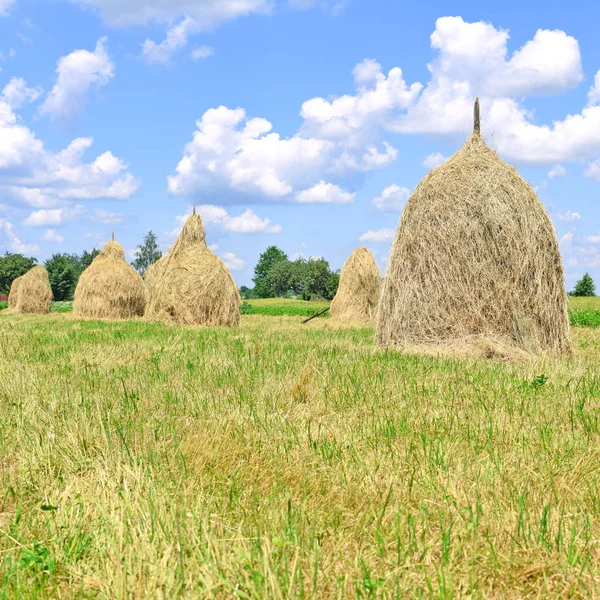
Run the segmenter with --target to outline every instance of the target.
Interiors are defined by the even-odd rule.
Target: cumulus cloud
[[[429,155],[423,160],[422,165],[428,169],[432,169],[444,163],[448,159],[444,155],[439,152],[436,152]]]
[[[42,236],[42,240],[54,243],[61,243],[64,241],[64,237],[56,233],[56,231],[52,229],[48,229]]]
[[[241,259],[231,252],[225,252],[220,255],[226,267],[230,270],[242,270],[245,265],[245,260]]]
[[[380,211],[387,213],[401,212],[410,195],[410,189],[393,184],[384,189],[379,197],[374,198],[372,201],[373,205]]]
[[[207,46],[202,46],[194,49],[191,53],[192,58],[196,59],[200,59],[207,58],[213,55],[215,51],[213,47]]]
[[[14,5],[16,2],[16,0],[0,0],[0,17],[2,17],[6,16],[10,14],[10,10]]]
[[[566,175],[567,171],[566,170],[562,165],[558,164],[557,164],[549,171],[547,175],[549,179]]]
[[[35,254],[39,249],[38,245],[24,243],[16,232],[14,224],[4,219],[0,219],[0,231],[3,233],[6,240],[6,247],[10,249],[11,251],[24,254]]]
[[[61,226],[67,221],[79,218],[85,213],[85,207],[82,205],[75,205],[77,206],[55,209],[42,209],[31,213],[23,222],[24,225],[33,227],[52,226]]]
[[[556,217],[559,221],[566,222],[573,222],[580,221],[581,217],[580,213],[573,211],[569,209],[566,213],[556,215]]]
[[[379,230],[370,230],[363,234],[359,238],[359,242],[369,242],[382,243],[389,242],[393,240],[396,232],[392,229],[386,228]]]
[[[600,235],[592,235],[585,237],[583,241],[588,244],[600,244]]]
[[[23,104],[35,102],[43,92],[40,88],[31,88],[27,87],[26,81],[22,78],[13,77],[2,91],[1,96],[2,101],[6,102],[11,109],[19,109]]]
[[[298,192],[295,197],[296,201],[300,203],[348,203],[354,200],[355,194],[343,191],[339,186],[321,180],[321,181],[310,188]]]
[[[96,209],[91,219],[96,222],[107,224],[118,224],[122,222],[125,218],[125,214],[121,213],[115,213],[108,211],[104,209]]]
[[[594,83],[590,89],[588,93],[588,97],[589,105],[593,106],[599,104],[600,104],[600,70],[596,73]]]
[[[189,36],[197,31],[197,26],[194,20],[189,17],[185,17],[178,23],[169,29],[165,40],[158,44],[150,39],[145,40],[142,46],[142,56],[149,62],[167,64],[173,55],[180,49],[187,45]]]
[[[594,180],[600,182],[600,159],[589,163],[585,171],[585,176]]]
[[[97,43],[94,52],[86,50],[77,50],[59,59],[57,67],[57,81],[45,100],[40,110],[41,114],[49,115],[53,119],[67,125],[83,110],[89,91],[92,86],[100,87],[105,85],[114,77],[115,67],[105,48],[106,38],[102,37]]]

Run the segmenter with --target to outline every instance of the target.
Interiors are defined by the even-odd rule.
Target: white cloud
[[[559,221],[566,222],[573,222],[580,221],[581,219],[581,215],[577,212],[573,212],[573,211],[569,209],[566,213],[562,214],[558,214],[556,217]]]
[[[322,180],[310,188],[300,191],[295,196],[296,201],[300,203],[348,203],[353,201],[355,197],[354,193],[345,192],[338,186]]]
[[[382,243],[389,242],[393,240],[396,232],[392,229],[386,228],[387,229],[376,230],[378,231],[370,230],[363,234],[359,238],[359,242],[369,242]]]
[[[600,182],[600,159],[589,163],[585,172],[585,176],[594,180]]]
[[[193,19],[189,17],[185,17],[178,23],[173,26],[167,31],[167,35],[165,40],[158,44],[148,38],[142,45],[142,56],[149,62],[166,64],[177,51],[187,45],[188,37],[197,31],[198,27]]]
[[[245,261],[237,257],[234,253],[230,252],[225,252],[220,255],[227,269],[232,270],[242,270],[245,265]]]
[[[214,48],[207,46],[202,46],[194,49],[191,53],[192,58],[196,59],[200,59],[207,58],[215,54]]]
[[[104,209],[96,209],[93,216],[90,218],[94,221],[106,224],[118,224],[122,222],[125,218],[125,214],[121,213],[115,213],[108,211]]]
[[[600,244],[600,235],[592,235],[585,237],[583,241],[588,244]]]
[[[3,231],[7,241],[7,247],[14,252],[26,254],[31,254],[36,253],[40,248],[36,245],[30,245],[23,242],[17,234],[15,230],[14,224],[11,223],[4,219],[0,219],[0,231]]]
[[[0,0],[0,17],[2,17],[7,16],[10,12],[11,7],[16,3],[16,0]]]
[[[588,93],[588,97],[589,105],[595,105],[600,104],[600,69],[595,76],[594,83]]]
[[[85,213],[85,207],[82,205],[75,205],[77,206],[55,209],[44,209],[32,212],[23,222],[23,225],[36,227],[49,226],[61,226],[67,221],[79,218]]]
[[[64,237],[60,235],[57,234],[55,230],[51,229],[49,229],[42,235],[42,240],[55,243],[60,243],[64,242]]]
[[[373,205],[380,211],[387,213],[401,212],[410,195],[410,189],[393,184],[384,189],[379,197],[374,198],[372,201]]]
[[[92,86],[100,87],[105,85],[114,77],[115,67],[105,48],[106,38],[104,37],[98,40],[94,52],[83,50],[77,50],[59,59],[56,72],[58,76],[57,81],[44,102],[40,110],[41,114],[46,114],[64,124],[69,124],[83,110],[89,91]]]
[[[429,155],[423,160],[422,165],[428,169],[432,169],[444,163],[448,159],[444,155],[439,152],[436,152]]]
[[[31,103],[38,99],[42,92],[41,88],[31,88],[27,87],[26,81],[22,78],[13,77],[4,88],[1,95],[1,99],[9,105],[11,109],[17,109],[25,103]]]
[[[566,175],[567,171],[566,170],[562,165],[558,164],[557,164],[549,171],[547,175],[549,179]]]

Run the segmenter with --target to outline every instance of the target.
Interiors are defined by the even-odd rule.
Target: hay
[[[146,285],[147,295],[148,302],[155,292],[157,284],[160,280],[166,264],[167,256],[165,255],[159,259],[159,260],[148,267],[144,275],[144,281]]]
[[[44,267],[37,265],[31,269],[21,277],[17,278],[13,283],[9,299],[9,307],[12,313],[46,314],[50,313],[50,307],[53,296],[49,281],[48,272]]]
[[[237,326],[240,320],[240,297],[236,284],[222,261],[207,247],[205,233],[201,217],[195,213],[189,217],[176,243],[150,274],[151,294],[146,313],[148,319],[154,321],[214,326]]]
[[[377,340],[382,347],[404,347],[428,345],[434,347],[466,345],[475,353],[486,356],[484,339],[490,340],[490,348],[502,344],[505,355],[510,347],[518,354],[569,355],[571,347],[563,267],[554,228],[544,207],[530,186],[481,139],[479,131],[478,102],[476,102],[475,130],[462,148],[442,165],[434,169],[419,183],[404,209],[392,248],[378,311]]]
[[[349,257],[346,261],[341,272],[339,286],[335,297],[331,305],[330,313],[333,320],[344,322],[368,322],[375,319],[379,297],[381,281],[380,271],[370,251],[364,247],[359,247]]]
[[[19,287],[23,276],[19,276],[13,280],[10,290],[8,300],[8,310],[13,311],[16,309],[18,294]]]
[[[75,291],[73,306],[73,316],[78,318],[127,319],[143,316],[146,304],[146,287],[141,277],[125,259],[125,255],[123,247],[113,240],[108,242],[85,271],[81,275]]]

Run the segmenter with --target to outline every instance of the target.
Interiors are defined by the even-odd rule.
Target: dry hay
[[[18,295],[18,292],[20,285],[23,276],[19,276],[13,280],[10,290],[8,300],[8,310],[14,310],[16,307]]]
[[[51,303],[53,296],[49,281],[48,272],[44,267],[37,265],[31,269],[21,277],[17,278],[13,283],[9,299],[9,305],[11,312],[18,313],[43,314],[49,314]]]
[[[160,280],[166,264],[167,256],[165,255],[147,268],[144,274],[144,281],[146,285],[147,295],[148,302],[154,293],[158,282]]]
[[[501,355],[529,353],[534,354],[567,355],[572,351],[563,268],[555,231],[546,210],[531,187],[482,140],[479,131],[479,113],[476,101],[474,132],[460,150],[442,165],[434,169],[419,183],[404,209],[392,248],[378,311],[377,342],[384,347],[432,346],[436,348],[464,346],[483,356],[498,354],[494,348],[502,347]]]
[[[340,277],[339,286],[335,297],[331,305],[330,313],[332,320],[350,322],[368,322],[375,318],[378,304],[381,282],[381,274],[375,260],[369,250],[364,247],[359,247],[349,256],[344,265]]]
[[[151,293],[146,314],[147,319],[155,321],[215,326],[237,326],[240,320],[240,297],[236,284],[222,261],[207,247],[205,233],[201,217],[195,213],[189,218],[175,244],[150,275],[151,283]]]
[[[75,291],[73,306],[73,317],[82,318],[128,319],[143,316],[146,304],[146,289],[143,280],[130,264],[126,261],[123,247],[113,240],[108,242],[81,275]]]

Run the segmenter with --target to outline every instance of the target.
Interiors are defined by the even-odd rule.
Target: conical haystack
[[[563,267],[554,228],[544,207],[530,186],[481,139],[479,128],[479,104],[475,102],[475,131],[461,149],[442,165],[434,169],[419,183],[404,209],[392,248],[378,311],[377,341],[383,347],[400,347],[421,345],[482,351],[484,355],[538,354],[567,355],[571,350],[570,334]]]
[[[8,310],[13,311],[16,307],[18,295],[18,292],[20,285],[23,276],[19,276],[13,280],[10,290],[8,300]]]
[[[187,221],[178,239],[165,257],[159,261],[151,274],[151,293],[146,314],[147,318],[154,321],[184,323],[189,324],[234,326],[239,324],[240,316],[240,297],[236,284],[222,261],[207,247],[205,233],[201,217],[194,213]]]
[[[338,289],[330,309],[331,318],[337,321],[354,322],[367,322],[375,319],[379,297],[381,281],[381,274],[375,260],[369,250],[364,247],[359,247],[349,256],[344,265],[340,277]]]
[[[11,312],[20,313],[45,314],[49,313],[53,296],[49,281],[48,272],[44,267],[38,265],[30,269],[26,274],[14,280],[9,299],[9,305]]]
[[[143,316],[146,304],[146,289],[143,280],[130,264],[125,259],[125,253],[123,247],[113,240],[108,242],[80,277],[75,292],[73,306],[73,316],[78,317],[116,319],[128,319]]]
[[[147,296],[148,300],[151,298],[155,291],[157,284],[161,277],[168,257],[165,255],[146,269],[144,276],[144,280],[147,290]]]

